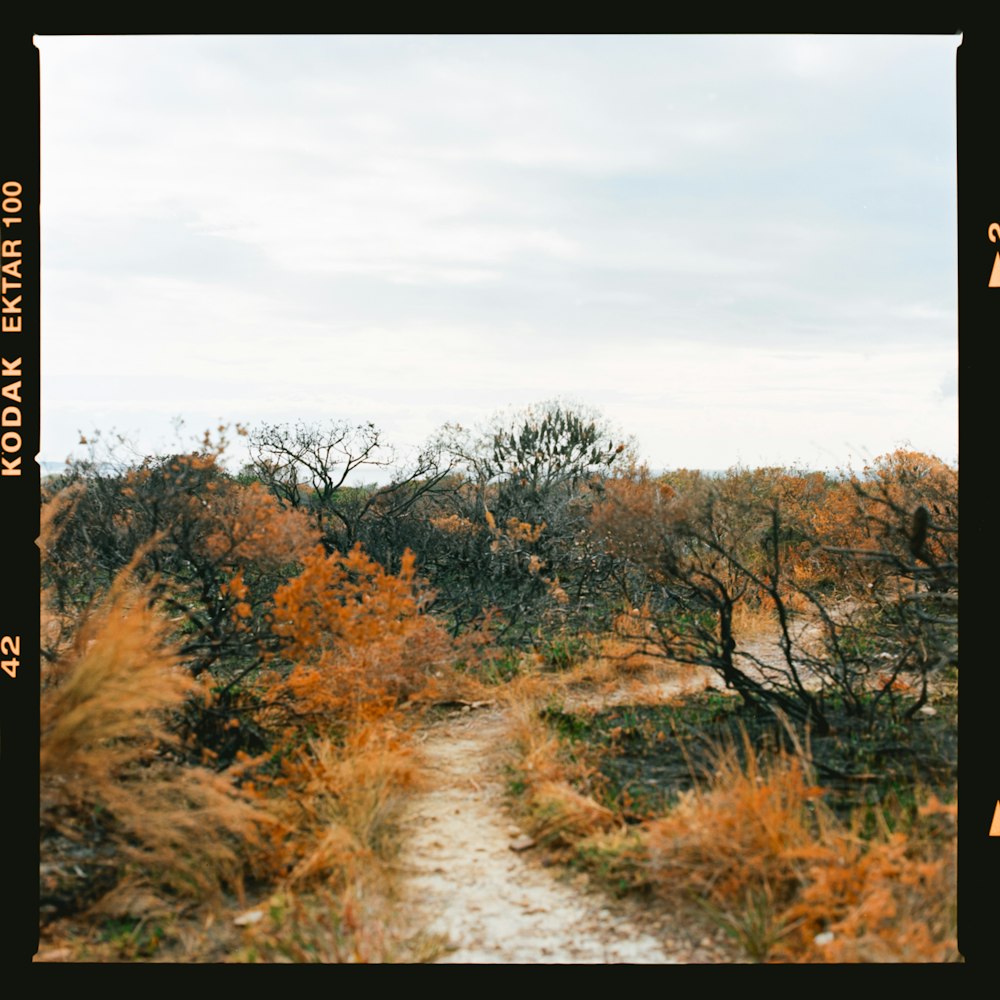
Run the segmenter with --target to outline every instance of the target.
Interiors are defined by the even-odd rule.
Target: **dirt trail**
[[[403,861],[411,903],[429,923],[428,930],[446,935],[454,948],[437,961],[455,963],[658,963],[713,962],[726,960],[713,940],[694,941],[632,904],[616,901],[584,884],[584,875],[573,882],[558,878],[557,869],[543,867],[534,849],[517,852],[510,847],[523,835],[503,808],[504,780],[498,760],[504,732],[503,713],[497,708],[461,712],[429,729],[423,748],[434,787],[415,799],[405,821],[407,840]]]

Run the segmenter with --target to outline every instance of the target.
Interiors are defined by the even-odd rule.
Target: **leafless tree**
[[[384,534],[389,524],[409,515],[422,496],[441,487],[450,470],[433,450],[423,451],[410,465],[398,466],[393,450],[384,445],[380,430],[372,423],[351,424],[341,421],[324,426],[267,424],[249,431],[250,462],[243,472],[263,482],[285,505],[309,511],[329,550],[347,550],[357,541],[370,542],[375,535]],[[388,475],[389,482],[380,485],[371,478]],[[369,530],[376,521],[381,523],[382,532]],[[377,557],[388,554],[371,552]]]

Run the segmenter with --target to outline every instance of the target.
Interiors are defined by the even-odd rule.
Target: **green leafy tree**
[[[629,446],[599,414],[558,401],[499,415],[479,431],[448,424],[435,443],[462,478],[460,486],[443,497],[429,524],[436,530],[423,547],[413,545],[439,593],[439,601],[460,628],[488,611],[498,612],[498,632],[503,640],[520,644],[533,639],[540,629],[551,629],[597,617],[606,596],[610,564],[602,551],[591,544],[585,530],[589,510],[609,470],[631,458]]]

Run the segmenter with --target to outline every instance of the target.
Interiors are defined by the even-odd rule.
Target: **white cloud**
[[[567,36],[483,37],[42,38],[45,446],[63,457],[68,413],[129,415],[150,427],[169,412],[208,413],[225,404],[241,420],[282,412],[372,419],[414,443],[444,419],[461,420],[564,390],[606,411],[642,439],[654,463],[700,465],[844,454],[847,441],[909,439],[926,450],[946,451],[955,437],[956,413],[947,373],[955,369],[953,38]]]

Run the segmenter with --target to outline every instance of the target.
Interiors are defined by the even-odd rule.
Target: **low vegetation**
[[[515,752],[510,763],[510,791],[527,827],[562,862],[589,872],[615,894],[632,895],[651,906],[664,906],[688,922],[726,929],[746,961],[821,962],[957,961],[955,891],[954,696],[934,699],[940,711],[913,740],[913,759],[905,763],[835,736],[810,740],[787,721],[754,717],[737,698],[711,687],[668,704],[631,704],[570,710],[525,689],[514,734]]]
[[[426,784],[414,738],[435,704],[489,693],[507,705],[511,721],[510,800],[551,857],[589,871],[613,890],[725,931],[744,960],[793,962],[954,961],[958,542],[957,471],[934,457],[901,451],[834,475],[785,468],[653,475],[598,415],[549,403],[474,431],[446,426],[412,465],[396,467],[374,426],[262,427],[248,432],[251,462],[236,475],[225,469],[225,428],[185,454],[130,461],[96,451],[47,484],[43,496],[42,871],[43,952],[85,961],[391,962],[433,960],[443,946],[399,907],[399,820],[407,798]],[[384,486],[348,480],[378,465]]]

